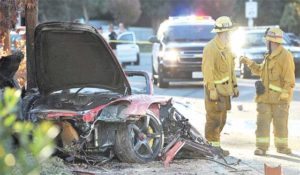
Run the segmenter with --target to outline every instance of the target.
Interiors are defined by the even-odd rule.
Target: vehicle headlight
[[[300,58],[300,52],[296,52],[298,53],[293,53],[294,58]]]
[[[179,52],[175,50],[169,50],[171,51],[166,51],[164,54],[164,55],[163,59],[167,61],[174,62],[178,60],[179,58]]]

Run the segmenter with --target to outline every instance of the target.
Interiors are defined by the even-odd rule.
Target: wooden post
[[[27,3],[25,9],[26,32],[26,59],[27,69],[27,89],[30,89],[36,87],[36,81],[34,77],[35,67],[34,48],[34,30],[37,24],[38,18],[38,1],[36,0],[36,2],[32,1],[32,3]]]

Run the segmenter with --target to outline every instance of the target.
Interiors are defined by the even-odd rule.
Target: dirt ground
[[[256,106],[254,102],[244,103],[234,103],[233,101],[232,109],[229,113],[227,122],[222,135],[222,146],[226,149],[230,150],[231,155],[225,159],[229,162],[236,162],[239,158],[241,161],[239,164],[230,168],[219,164],[213,161],[201,159],[177,159],[171,162],[170,167],[165,168],[161,161],[156,161],[145,164],[135,164],[121,163],[116,160],[100,166],[91,166],[84,164],[68,165],[68,169],[74,173],[72,174],[95,174],[99,175],[106,174],[130,174],[147,175],[162,174],[166,175],[173,174],[181,175],[190,174],[227,175],[253,175],[264,174],[264,163],[274,167],[280,165],[284,175],[296,175],[300,174],[300,134],[299,130],[300,122],[300,108],[299,110],[300,102],[294,102],[291,104],[289,125],[289,144],[293,151],[293,155],[288,155],[278,154],[275,149],[273,142],[267,155],[263,157],[254,155],[253,152],[255,148],[255,143],[256,111],[255,113]],[[190,119],[190,122],[197,127],[201,133],[203,133],[205,118],[204,104],[202,100],[196,99],[175,99],[175,101],[181,101],[175,103],[176,107],[186,116]],[[223,160],[217,160],[221,162]]]

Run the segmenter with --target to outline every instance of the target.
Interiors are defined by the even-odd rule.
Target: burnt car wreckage
[[[85,160],[90,163],[102,163],[110,160],[115,156],[122,161],[129,162],[145,163],[153,160],[162,159],[166,167],[175,156],[179,150],[184,149],[200,156],[214,158],[221,158],[227,163],[218,149],[211,146],[205,139],[172,104],[172,99],[164,97],[157,97],[152,95],[152,85],[149,77],[145,73],[132,71],[126,73],[122,69],[115,56],[104,39],[98,34],[96,29],[87,25],[72,23],[53,22],[41,24],[35,29],[35,56],[30,62],[34,77],[27,77],[36,81],[36,87],[25,90],[22,100],[22,112],[21,119],[36,122],[43,120],[50,120],[57,124],[62,129],[57,139],[57,149],[60,155],[67,155],[68,158]],[[126,76],[133,76],[136,75],[145,75],[148,84],[144,94],[134,94]],[[20,54],[14,62],[19,63]]]

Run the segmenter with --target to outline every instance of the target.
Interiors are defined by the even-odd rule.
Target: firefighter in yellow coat
[[[265,155],[270,143],[270,124],[273,119],[273,124],[275,139],[275,145],[277,149],[277,152],[285,154],[291,154],[291,150],[288,146],[288,117],[289,107],[293,94],[293,89],[295,85],[295,73],[294,75],[295,68],[292,54],[282,46],[283,40],[283,31],[279,28],[271,28],[266,31],[265,38],[269,52],[265,56],[264,62],[262,64],[258,64],[248,58],[244,57],[241,58],[241,62],[249,67],[252,73],[260,76],[261,80],[256,82],[256,88],[257,96],[256,94],[257,110],[258,113],[257,118],[256,141],[256,149],[254,153],[256,155]]]
[[[234,71],[234,56],[230,50],[229,45],[230,31],[234,30],[233,29],[233,25],[229,17],[223,16],[216,19],[215,27],[212,32],[216,32],[216,36],[205,46],[203,53],[203,59],[202,70],[204,79],[205,95],[206,122],[205,127],[205,136],[209,143],[210,143],[215,147],[220,148],[224,156],[229,155],[229,151],[222,149],[220,145],[220,134],[226,122],[227,114],[227,110],[230,110],[231,106],[230,100],[231,96],[237,97],[239,94],[236,78]]]

